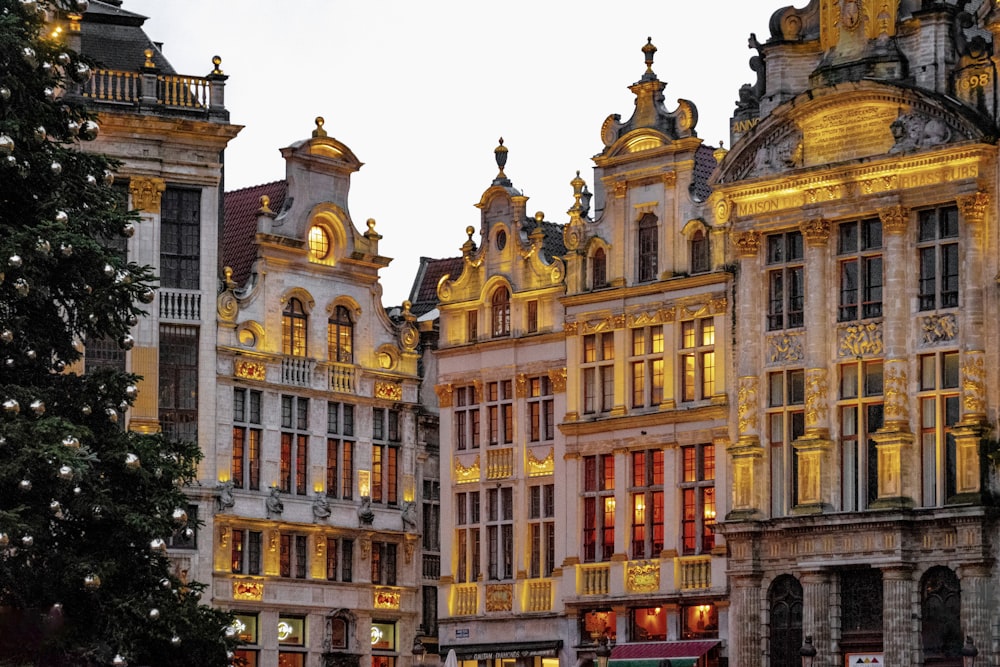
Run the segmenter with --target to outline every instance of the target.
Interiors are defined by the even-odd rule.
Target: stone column
[[[979,651],[975,665],[984,667],[990,664],[990,651],[991,643],[990,624],[992,590],[989,565],[981,563],[961,565],[959,570],[961,587],[961,614],[963,635],[971,636]]]
[[[761,575],[757,573],[730,575],[731,596],[730,601],[730,650],[729,661],[731,665],[742,667],[761,667],[762,661],[761,628]]]
[[[832,588],[829,572],[824,570],[806,571],[801,574],[800,579],[803,589],[803,636],[812,635],[817,653],[812,667],[839,667],[831,634],[831,600]]]
[[[962,295],[960,332],[962,332],[966,350],[983,350],[984,343],[983,332],[984,315],[983,286],[987,282],[983,274],[983,252],[985,244],[985,222],[991,198],[987,192],[979,191],[971,195],[958,198],[959,211],[961,215],[960,224],[964,228],[962,236],[966,241],[964,249],[964,274],[960,274]]]
[[[760,313],[762,296],[759,284],[752,280],[738,280],[735,308],[737,322],[736,333],[742,338],[736,343],[739,352],[734,359],[738,381],[737,398],[738,438],[728,449],[732,464],[732,511],[727,520],[764,516],[763,508],[767,507],[767,477],[764,473],[764,450],[760,443],[759,362],[762,337]],[[744,276],[757,276],[761,273],[760,256],[761,237],[759,233],[751,230],[735,235],[734,242],[740,256],[740,274]]]
[[[914,613],[913,604],[914,585],[912,568],[908,566],[885,567],[882,571],[883,581],[883,632],[884,662],[888,665],[914,665],[912,651],[916,647],[919,651],[919,637],[914,637],[912,619]]]
[[[809,299],[804,315],[804,323],[807,332],[805,342],[805,435],[793,443],[798,462],[798,496],[795,500],[795,512],[821,512],[824,505],[830,505],[833,496],[832,471],[829,459],[832,446],[829,436],[829,398],[827,365],[829,361],[828,309],[826,296],[828,249],[831,223],[818,217],[802,223],[801,230],[805,240],[805,284],[809,291]]]

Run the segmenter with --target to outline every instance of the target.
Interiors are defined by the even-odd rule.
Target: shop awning
[[[609,667],[694,667],[702,656],[719,643],[719,640],[707,640],[675,641],[623,644],[617,645],[613,648],[609,661]]]
[[[552,640],[550,641],[537,641],[502,643],[440,645],[439,650],[440,655],[447,655],[448,651],[453,649],[460,660],[482,660],[511,659],[535,657],[558,657],[558,653],[563,644],[562,640]]]

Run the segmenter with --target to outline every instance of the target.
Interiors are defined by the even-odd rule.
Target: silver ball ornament
[[[86,12],[89,7],[89,0],[75,0],[75,4],[77,11],[81,13]]]
[[[19,296],[23,297],[27,297],[30,292],[30,287],[27,281],[22,278],[18,278],[14,283],[14,287]]]
[[[9,538],[8,533],[0,532],[0,547],[7,547],[9,544]]]
[[[34,349],[30,349],[26,351],[26,357],[30,360],[34,361],[37,357],[37,353]],[[33,409],[34,408],[34,404],[32,404]]]
[[[133,223],[129,222],[124,225],[121,232],[122,236],[126,238],[130,238],[134,236],[136,230]]]
[[[86,63],[80,62],[76,66],[74,74],[76,79],[81,82],[85,82],[90,79],[91,73],[91,68]]]
[[[182,508],[176,508],[172,513],[172,517],[173,521],[179,524],[183,524],[187,522],[188,518],[187,512]]]
[[[51,163],[50,168],[53,175],[58,176],[62,173],[62,167],[61,163],[55,161]]]
[[[150,543],[150,550],[155,553],[165,553],[167,549],[166,543],[163,539],[159,538],[154,538]]]
[[[43,95],[46,100],[50,101],[54,100],[55,96],[55,90],[51,87],[45,87],[43,91]]]
[[[61,224],[66,224],[69,220],[68,214],[64,211],[61,210],[56,213],[54,218],[56,223]]]
[[[138,295],[140,301],[145,304],[149,304],[153,301],[154,297],[154,292],[150,289],[146,289]]]
[[[27,13],[31,14],[37,12],[37,4],[36,0],[20,0],[20,4],[22,8]]]
[[[125,458],[125,464],[127,468],[132,469],[137,469],[141,467],[141,462],[139,458],[136,454],[132,453],[128,453]]]
[[[135,341],[134,337],[129,334],[127,334],[119,340],[119,346],[124,350],[130,350],[134,347]]]
[[[12,268],[16,269],[21,267],[23,263],[22,258],[16,254],[9,257],[8,261],[8,265]]]
[[[108,186],[112,185],[114,181],[114,174],[109,170],[104,170],[103,174],[104,184]]]
[[[3,100],[5,102],[9,100],[11,96],[11,92],[9,88],[3,85],[0,89],[0,100]]]
[[[231,625],[224,627],[224,635],[228,638],[232,638],[236,636],[236,629]]]
[[[71,244],[61,243],[60,246],[60,252],[64,257],[68,257],[72,256],[74,249]]]
[[[92,174],[88,174],[85,179],[87,183],[87,185],[92,186],[96,186],[97,184],[97,179]]]
[[[35,141],[40,142],[45,140],[47,133],[43,126],[38,126],[34,131],[34,137]]]
[[[73,493],[78,496],[82,493],[82,489],[78,486],[77,486],[73,488]]]
[[[24,47],[22,50],[22,56],[25,61],[32,67],[36,67],[38,63],[36,53],[31,47]]]
[[[114,277],[116,272],[114,267],[109,264],[105,264],[103,268],[104,274],[109,278]]]
[[[28,548],[32,546],[34,541],[33,537],[29,535],[22,536],[21,542],[24,547]]]
[[[176,647],[180,645],[182,641],[180,637],[176,635],[175,635],[171,637],[170,641],[171,645]]]
[[[162,578],[159,583],[161,588],[165,590],[169,590],[171,587],[171,582],[166,578]]]
[[[61,509],[61,503],[57,500],[52,500],[49,505],[49,509],[53,514],[57,514]]]
[[[9,399],[4,401],[2,405],[4,411],[11,414],[18,414],[20,409],[20,405],[15,399]]]
[[[114,408],[109,407],[105,411],[109,421],[114,424],[118,423],[119,419],[117,412]]]
[[[135,399],[138,395],[138,387],[135,385],[128,385],[125,389],[125,395],[130,399]]]
[[[95,121],[87,120],[81,126],[79,132],[79,137],[84,140],[91,141],[97,138],[100,130],[99,126]]]
[[[95,574],[89,574],[84,577],[83,582],[84,587],[89,590],[95,590],[101,587],[101,580],[99,576]]]
[[[71,136],[76,136],[80,129],[80,124],[75,121],[70,120],[67,124],[67,130]]]
[[[66,66],[71,64],[71,58],[69,54],[65,52],[58,53],[57,60],[61,66]]]
[[[120,654],[116,654],[113,659],[111,663],[113,667],[127,667],[128,663]]]
[[[5,342],[3,343],[8,343],[12,342],[13,338],[13,332],[7,328],[0,332],[0,341]]]
[[[85,416],[88,416],[92,414],[92,410],[91,406],[87,405],[83,405],[81,409],[81,413]]]
[[[8,135],[4,134],[0,134],[0,154],[6,155],[10,155],[14,150],[15,144],[14,140]]]
[[[60,467],[59,471],[59,475],[60,479],[67,480],[72,479],[73,475],[73,468],[67,465],[65,465]]]
[[[66,367],[66,363],[58,359],[54,361],[52,368],[57,373],[61,373],[65,371]]]
[[[19,482],[18,487],[21,492],[29,492],[32,488],[32,481],[24,479]]]
[[[158,608],[153,608],[149,610],[148,615],[151,620],[158,620],[160,617],[160,612]]]
[[[45,413],[46,407],[44,401],[35,399],[30,405],[31,410],[37,415],[41,415]]]
[[[49,255],[51,251],[51,244],[46,240],[42,239],[38,239],[36,243],[36,250],[40,253],[44,255]]]

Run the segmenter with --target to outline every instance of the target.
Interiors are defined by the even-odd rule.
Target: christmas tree
[[[230,615],[199,603],[202,585],[175,576],[165,549],[172,535],[193,530],[181,486],[194,479],[200,454],[197,445],[124,430],[124,416],[137,395],[137,378],[112,369],[84,369],[80,362],[86,341],[112,341],[127,350],[133,343],[129,334],[151,300],[156,281],[149,268],[130,263],[119,248],[139,220],[123,204],[112,184],[116,165],[103,156],[81,151],[78,143],[94,139],[100,129],[95,117],[71,94],[95,66],[68,49],[52,29],[65,12],[86,10],[86,0],[0,0],[0,665],[226,665],[231,644]]]

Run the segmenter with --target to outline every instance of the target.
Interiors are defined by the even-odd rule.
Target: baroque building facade
[[[975,665],[996,664],[998,633],[994,456],[998,359],[994,336],[997,320],[997,87],[993,46],[1000,24],[994,2],[812,1],[803,7],[775,11],[766,44],[751,37],[757,81],[744,87],[733,123],[732,146],[713,178],[713,227],[727,232],[737,264],[732,420],[736,433],[724,455],[732,477],[731,509],[719,527],[729,547],[730,663],[741,667],[798,665],[804,642],[816,649],[813,664],[959,665],[976,650]]]
[[[718,512],[726,513],[726,468],[722,454],[728,446],[728,379],[732,275],[724,269],[724,245],[705,220],[704,205],[715,158],[694,134],[697,110],[684,99],[673,112],[662,106],[664,86],[652,70],[654,48],[651,41],[643,49],[647,69],[632,87],[636,110],[627,122],[612,114],[600,130],[605,145],[596,157],[593,196],[579,174],[572,181],[574,201],[557,243],[543,213],[527,214],[527,201],[503,173],[508,150],[502,144],[495,150],[500,172],[482,198],[478,246],[469,227],[460,268],[439,280],[440,340],[437,355],[443,493],[452,503],[442,511],[442,534],[452,547],[443,553],[439,635],[442,652],[453,649],[462,664],[566,665],[594,659],[601,644],[613,643],[612,664],[624,664],[638,659],[677,660],[676,664],[720,665],[728,620],[724,544],[712,531]]]
[[[351,175],[363,165],[346,145],[327,135],[320,117],[311,137],[283,149],[286,180],[226,193],[225,284],[218,298],[217,423],[208,462],[216,478],[216,507],[211,521],[213,602],[235,612],[241,647],[236,654],[250,665],[308,666],[319,665],[393,667],[426,650],[421,638],[431,633],[436,621],[436,544],[421,542],[421,524],[428,523],[435,535],[438,482],[434,419],[420,410],[421,331],[408,302],[391,317],[382,306],[378,274],[391,260],[379,254],[380,237],[371,218],[362,233],[352,221],[347,202]]]

